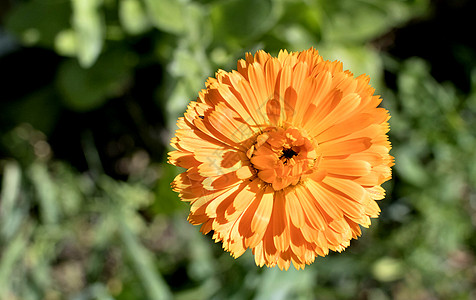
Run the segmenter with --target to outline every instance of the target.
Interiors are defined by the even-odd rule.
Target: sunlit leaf
[[[342,62],[344,70],[351,70],[354,75],[357,76],[364,74],[368,75],[370,77],[372,86],[376,88],[377,94],[381,94],[381,89],[383,70],[382,60],[378,53],[371,48],[359,46],[345,46],[332,44],[328,43],[329,44],[324,44],[319,48],[319,54],[323,56],[327,60],[338,60]]]
[[[80,65],[85,68],[91,67],[99,56],[103,46],[104,26],[104,22],[102,14],[100,10],[101,6],[102,0],[73,0],[72,3],[73,12],[72,19],[72,24],[76,34],[77,46],[77,54]]]
[[[78,43],[75,32],[71,29],[66,29],[61,31],[60,31],[55,38],[55,49],[58,54],[66,56],[75,56],[77,53]]]
[[[159,1],[153,0],[144,0],[146,5],[149,16],[153,23],[155,27],[161,30],[172,33],[179,34],[183,32],[185,28],[184,25],[184,6],[185,0],[163,0]]]
[[[377,280],[382,281],[393,281],[398,279],[402,277],[404,271],[403,267],[402,262],[396,259],[389,257],[383,257],[374,263],[372,270],[374,275]]]
[[[125,0],[119,2],[119,16],[122,26],[127,33],[134,35],[140,34],[144,32],[150,28],[150,23],[145,10],[142,4],[139,0]]]
[[[19,199],[21,180],[21,169],[16,161],[8,161],[5,165],[2,171],[3,175],[0,197],[0,220],[1,236],[5,238],[4,240],[8,240],[16,231],[19,225],[15,218],[13,217],[15,213],[15,204]]]

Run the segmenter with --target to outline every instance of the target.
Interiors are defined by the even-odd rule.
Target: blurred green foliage
[[[476,297],[475,240],[476,203],[476,70],[472,70],[471,89],[462,93],[451,82],[440,83],[432,77],[430,64],[421,58],[398,59],[379,48],[377,41],[410,20],[430,16],[431,8],[428,0],[262,0],[71,0],[14,1],[4,17],[0,43],[0,66],[29,49],[37,53],[48,53],[47,65],[28,64],[21,55],[13,67],[1,69],[7,77],[21,78],[24,88],[8,87],[8,78],[2,78],[0,152],[1,197],[0,208],[0,299],[10,299],[374,299],[470,299]],[[393,180],[385,185],[389,196],[380,202],[383,215],[344,253],[321,258],[303,271],[257,268],[249,251],[236,261],[186,221],[187,207],[168,186],[179,170],[164,163],[176,119],[218,68],[232,69],[245,52],[263,49],[275,54],[281,49],[299,51],[313,46],[327,59],[339,59],[355,74],[368,73],[392,116],[390,134],[396,163]]]

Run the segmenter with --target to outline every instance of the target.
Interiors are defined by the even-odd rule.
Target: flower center
[[[255,142],[247,152],[253,167],[256,171],[259,178],[265,182],[271,184],[274,190],[280,190],[292,185],[296,185],[306,176],[313,173],[317,166],[316,162],[318,158],[315,142],[304,136],[298,129],[294,128],[282,129],[284,128],[269,128],[257,137]]]
[[[297,155],[297,153],[291,148],[285,148],[281,151],[283,152],[280,158],[290,159],[291,158]]]

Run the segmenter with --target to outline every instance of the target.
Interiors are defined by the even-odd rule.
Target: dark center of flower
[[[284,158],[285,159],[289,159],[297,155],[297,153],[291,148],[283,148],[282,153],[283,154],[279,157],[282,159]]]
[[[284,128],[270,128],[258,136],[255,142],[249,150],[247,154],[259,178],[265,182],[271,184],[274,190],[280,190],[292,185],[296,185],[306,176],[314,172],[318,155],[315,149],[315,143],[310,139],[302,135],[298,129],[294,128],[282,129]]]

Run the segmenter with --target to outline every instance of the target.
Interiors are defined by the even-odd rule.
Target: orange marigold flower
[[[205,234],[213,230],[213,240],[223,242],[223,248],[236,258],[251,248],[257,264],[289,269],[291,261],[298,270],[313,262],[316,256],[326,256],[330,250],[341,252],[350,244],[350,240],[361,235],[360,226],[369,227],[371,218],[378,217],[380,210],[375,200],[383,199],[385,194],[380,184],[390,179],[393,157],[388,154],[391,146],[387,136],[389,114],[385,109],[377,107],[381,101],[369,84],[369,77],[364,75],[355,78],[351,72],[343,70],[341,61],[324,61],[314,48],[302,52],[290,53],[284,50],[274,57],[263,51],[258,51],[254,56],[248,53],[245,60],[238,60],[237,71],[227,72],[219,69],[215,78],[209,78],[196,101],[190,103],[186,112],[177,122],[179,128],[170,144],[177,150],[169,153],[169,163],[188,169],[176,177],[172,185],[184,201],[190,202],[191,208],[188,220],[193,224],[202,224],[200,231]]]

